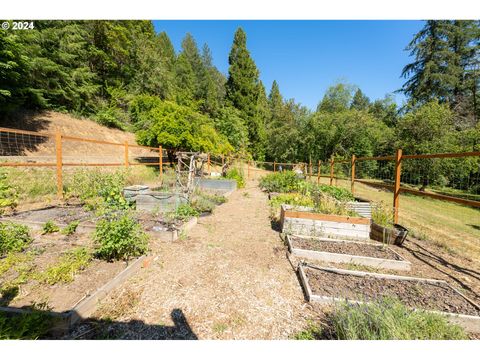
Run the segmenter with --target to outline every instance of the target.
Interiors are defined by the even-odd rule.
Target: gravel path
[[[103,332],[105,337],[138,338],[258,339],[284,339],[303,329],[312,310],[304,301],[304,296],[296,275],[286,257],[286,250],[278,233],[271,228],[267,196],[258,189],[256,183],[250,182],[245,189],[238,190],[229,197],[228,202],[217,208],[212,216],[200,218],[198,225],[194,227],[187,238],[182,238],[172,243],[158,243],[152,253],[156,260],[140,275],[131,279],[125,286],[102,305],[95,317],[113,320]]]

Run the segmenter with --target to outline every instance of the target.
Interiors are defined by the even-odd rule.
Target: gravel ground
[[[76,338],[89,338],[93,337],[139,339],[285,339],[304,329],[308,319],[315,315],[315,310],[305,302],[303,293],[295,272],[286,257],[286,250],[278,233],[271,228],[266,194],[262,193],[254,182],[249,182],[246,189],[237,190],[229,197],[228,202],[218,207],[212,216],[200,218],[198,225],[194,227],[187,238],[183,238],[171,243],[159,243],[154,247],[152,264],[103,303],[91,322],[82,324],[69,336]]]

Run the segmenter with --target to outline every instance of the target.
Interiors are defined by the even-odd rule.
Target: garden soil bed
[[[388,247],[378,246],[371,244],[361,243],[349,241],[325,241],[311,238],[292,236],[290,237],[293,247],[306,250],[343,254],[348,254],[369,257],[393,260],[403,260],[399,255],[389,249]]]
[[[31,305],[35,303],[46,303],[53,312],[61,312],[69,310],[86,297],[105,284],[126,268],[128,264],[123,261],[109,262],[93,259],[85,269],[79,271],[72,282],[66,283],[59,282],[53,286],[38,281],[30,274],[26,283],[18,285],[17,295],[11,299],[0,299],[1,305],[19,308]],[[81,247],[91,248],[92,242],[89,236],[78,234],[67,236],[56,233],[41,236],[37,234],[33,235],[34,240],[25,253],[32,254],[29,261],[25,261],[24,265],[30,267],[32,273],[41,274],[49,267],[58,263],[61,256],[68,251]],[[0,276],[0,285],[5,284],[10,281],[14,281],[19,274],[12,267]]]
[[[397,298],[408,307],[434,311],[468,315],[475,316],[480,316],[480,310],[456,291],[444,282],[426,282],[419,279],[415,280],[406,280],[387,278],[378,278],[370,275],[360,276],[344,273],[340,273],[307,267],[305,270],[305,274],[313,295],[358,301],[370,301],[382,296],[389,296]]]

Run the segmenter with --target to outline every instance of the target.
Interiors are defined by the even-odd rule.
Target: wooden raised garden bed
[[[385,274],[356,271],[313,266],[309,265],[299,265],[298,272],[308,301],[329,304],[340,302],[360,303],[370,301],[382,296],[389,296],[397,298],[408,307],[444,314],[450,321],[461,325],[468,331],[480,333],[480,307],[474,302],[462,294],[446,282],[441,280],[428,279]]]
[[[282,205],[280,219],[283,233],[312,236],[333,237],[346,239],[369,240],[371,219],[363,217],[331,215],[318,213],[314,212],[312,208],[298,206]]]
[[[337,239],[321,238],[317,238],[294,235],[286,235],[286,239],[289,249],[292,254],[305,259],[316,260],[334,263],[348,263],[386,269],[397,270],[410,271],[411,267],[411,263],[406,260],[393,250],[386,246],[374,243],[369,243],[362,241],[354,241]]]

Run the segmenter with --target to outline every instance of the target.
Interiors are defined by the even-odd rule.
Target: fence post
[[[321,167],[321,160],[319,160],[318,163],[317,179],[317,184],[320,184],[321,170],[320,171]]]
[[[334,185],[333,184],[334,174],[334,159],[332,155],[330,162],[330,186]]]
[[[394,214],[394,223],[398,223],[399,202],[400,192],[401,169],[402,153],[402,149],[397,149],[395,159],[395,173],[394,196],[393,200]]]
[[[352,155],[351,166],[351,191],[353,195],[354,193],[355,175],[355,166],[356,158],[354,154]]]
[[[222,155],[222,169],[223,169],[225,162],[224,155]]]
[[[211,166],[210,157],[210,153],[208,153],[207,156],[208,173],[208,176],[212,175],[211,174]]]
[[[129,142],[125,141],[125,149],[124,160],[125,166],[127,169],[129,165],[129,161],[128,157],[129,153],[129,148],[128,143]]]
[[[312,163],[311,158],[310,156],[309,163],[309,180],[311,180],[312,174]]]
[[[160,182],[162,185],[163,181],[163,149],[161,145],[159,147],[159,170]]]
[[[62,168],[63,164],[62,157],[62,137],[61,133],[59,129],[57,129],[56,132],[55,136],[56,158],[56,164],[57,186],[57,196],[60,198],[64,197],[63,196],[63,189]]]
[[[251,179],[250,178],[250,159],[247,163],[247,180]]]
[[[273,171],[275,174],[276,170],[276,163],[274,160],[273,167]]]

